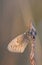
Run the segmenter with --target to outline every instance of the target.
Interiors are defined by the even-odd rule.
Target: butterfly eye
[[[32,31],[30,33],[32,36]]]
[[[36,31],[35,30],[35,35],[37,35]]]

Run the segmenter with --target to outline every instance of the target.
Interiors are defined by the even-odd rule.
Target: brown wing
[[[18,36],[11,41],[8,45],[7,49],[11,52],[19,53],[23,53],[28,43],[28,40],[27,39],[23,39],[24,37],[24,35],[22,34]]]

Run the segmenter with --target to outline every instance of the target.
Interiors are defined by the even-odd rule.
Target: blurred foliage
[[[38,21],[39,23],[42,18],[42,0],[31,0],[33,1],[30,0],[30,3],[33,16],[34,20],[37,26],[38,25]]]

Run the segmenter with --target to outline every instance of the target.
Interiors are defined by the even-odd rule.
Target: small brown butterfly
[[[36,35],[34,34],[35,33],[35,29],[32,24],[30,24],[30,29],[29,29],[29,33],[28,32],[26,32],[22,34],[17,36],[17,37],[13,39],[10,43],[8,44],[7,48],[10,52],[15,52],[15,53],[23,53],[29,42],[29,41],[31,39],[31,36]],[[33,29],[34,31],[31,30]],[[31,32],[33,33],[32,35]],[[27,33],[28,33],[28,34]],[[29,34],[30,34],[30,35]]]

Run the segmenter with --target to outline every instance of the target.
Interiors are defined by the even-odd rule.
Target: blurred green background
[[[37,49],[36,47],[37,57],[37,65],[42,65],[42,0],[0,0],[0,65],[30,65],[29,56],[30,51],[29,50],[30,47],[28,46],[23,54],[17,54],[9,52],[8,51],[6,48],[9,42],[15,37],[20,34],[24,33],[28,28],[27,29],[28,23],[28,21],[31,19],[33,19],[35,23],[38,35],[37,38],[39,37],[38,41],[39,40],[41,41],[39,43],[37,42],[36,41],[37,45],[36,43]]]

